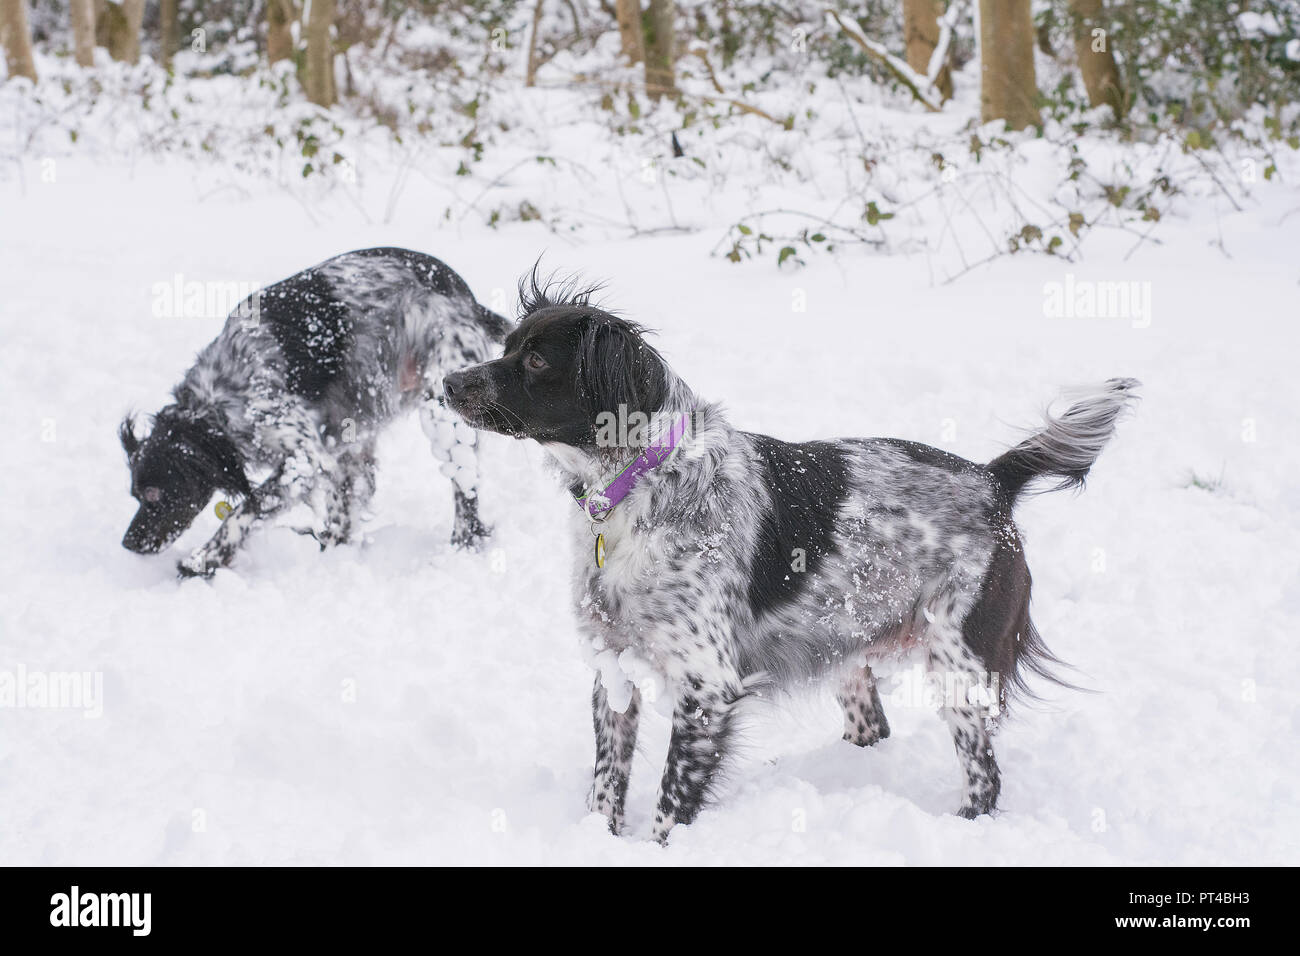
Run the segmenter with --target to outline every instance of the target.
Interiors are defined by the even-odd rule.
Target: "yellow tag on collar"
[[[233,510],[230,504],[223,500],[217,502],[214,508],[217,517],[224,521]]]
[[[603,568],[605,563],[605,547],[603,533],[597,534],[594,549],[595,565],[599,568]]]

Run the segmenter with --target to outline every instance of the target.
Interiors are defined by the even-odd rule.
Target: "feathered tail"
[[[1046,414],[1046,427],[992,461],[986,467],[996,479],[1010,502],[1014,502],[1030,483],[1041,477],[1056,476],[1062,480],[1047,491],[1081,487],[1090,469],[1114,433],[1116,423],[1138,398],[1134,390],[1141,384],[1133,378],[1114,378],[1093,389],[1078,393],[1073,403],[1058,417]]]

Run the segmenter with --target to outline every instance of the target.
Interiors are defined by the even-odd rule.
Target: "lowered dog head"
[[[591,305],[592,289],[579,289],[570,284],[539,286],[536,268],[520,284],[520,321],[505,340],[503,357],[450,374],[444,381],[445,396],[451,407],[474,427],[546,443],[557,443],[585,448],[597,444],[597,431],[610,415],[622,422],[637,415],[648,417],[661,410],[668,399],[673,378],[660,354],[645,340],[640,326]]]
[[[171,404],[154,416],[152,432],[143,438],[136,436],[134,419],[127,415],[118,430],[131,472],[131,493],[139,502],[139,507],[121,543],[135,553],[154,554],[167,547],[186,530],[217,490],[247,496],[249,487],[240,456],[222,428],[209,418]]]

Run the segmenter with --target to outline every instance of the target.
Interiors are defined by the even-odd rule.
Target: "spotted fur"
[[[375,491],[375,439],[386,424],[416,406],[455,489],[455,542],[471,546],[486,534],[476,510],[475,434],[445,409],[440,385],[446,371],[487,358],[509,329],[509,322],[478,304],[462,279],[441,261],[406,249],[378,248],[343,254],[261,290],[232,313],[220,335],[202,351],[174,392],[174,402],[155,414],[151,434],[139,438],[129,416],[120,429],[140,507],[122,542],[129,550],[153,554],[173,543],[217,491],[238,501],[212,539],[179,564],[181,575],[207,575],[229,563],[255,526],[301,501],[311,504],[322,525],[313,532],[324,546],[348,541],[354,534],[357,515]]]
[[[654,836],[664,841],[674,824],[693,821],[717,780],[736,728],[738,705],[749,695],[831,683],[845,711],[845,739],[865,747],[890,734],[870,664],[908,648],[919,646],[931,671],[948,679],[942,706],[965,776],[960,814],[969,817],[994,810],[1000,785],[989,733],[1025,669],[1045,671],[1046,653],[1028,620],[1029,579],[1011,512],[1017,494],[1033,479],[1051,473],[1081,480],[1132,397],[1133,380],[1113,380],[1085,397],[1033,438],[986,467],[919,444],[891,439],[851,439],[793,444],[736,430],[718,405],[701,399],[673,373],[636,326],[591,306],[585,298],[548,295],[533,279],[521,322],[507,339],[504,356],[448,377],[448,402],[472,424],[542,441],[574,494],[605,487],[640,447],[597,447],[593,416],[651,393],[649,444],[684,413],[691,419],[687,436],[666,463],[645,475],[597,528],[576,506],[571,513],[576,564],[572,591],[579,624],[600,669],[593,699],[597,752],[592,804],[619,831],[644,678],[650,674],[675,696],[672,736],[656,807]],[[590,557],[593,530],[604,534],[606,563],[599,569]]]
[[[869,665],[849,669],[842,682],[836,698],[844,713],[844,728],[843,739],[860,747],[870,746],[890,736],[890,728],[880,699],[876,680]]]

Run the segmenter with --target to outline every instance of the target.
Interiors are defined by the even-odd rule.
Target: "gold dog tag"
[[[596,538],[594,551],[595,561],[597,568],[603,568],[605,561],[605,547],[603,533],[599,533]]]

